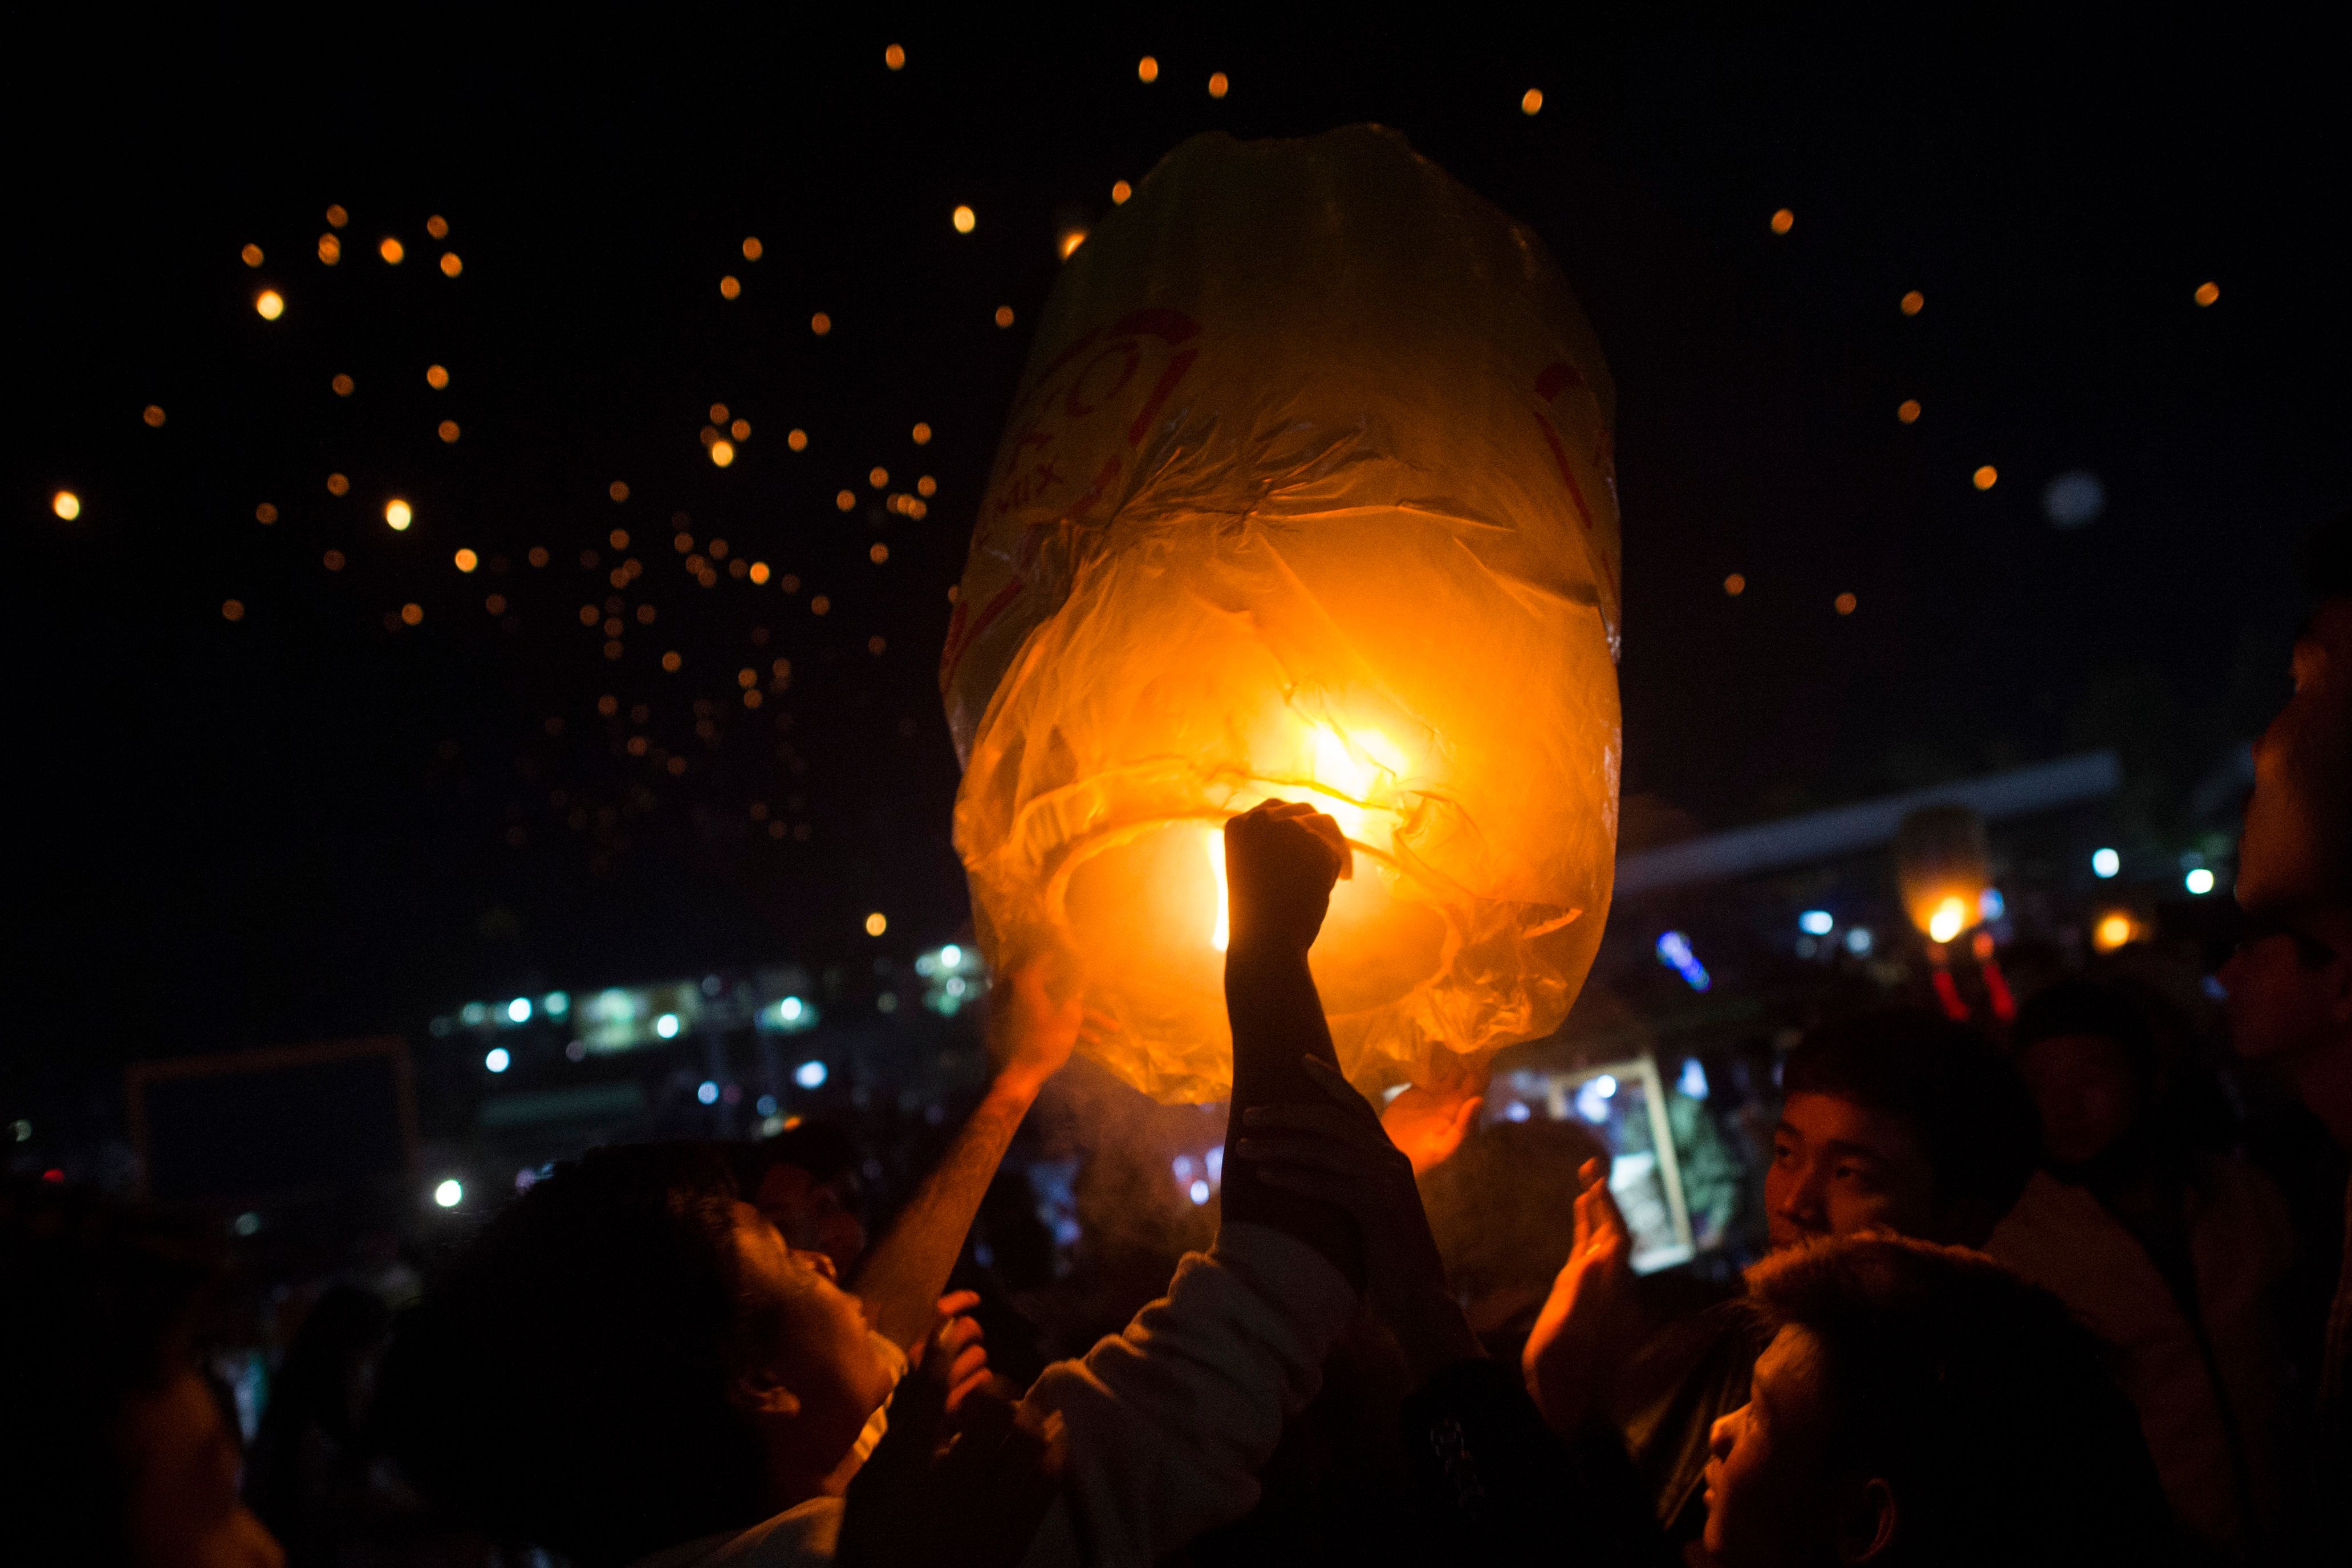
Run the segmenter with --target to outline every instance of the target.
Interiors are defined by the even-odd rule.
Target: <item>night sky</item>
[[[468,997],[649,980],[769,962],[851,963],[953,939],[969,917],[948,823],[957,776],[933,676],[972,514],[1066,230],[1084,227],[1188,134],[1290,135],[1377,120],[1542,235],[1581,297],[1616,374],[1625,560],[1625,778],[1637,819],[1717,827],[2097,744],[2116,744],[2157,821],[2283,694],[2294,541],[2352,498],[2343,204],[2351,101],[2317,39],[2186,16],[2064,33],[2049,7],[1958,19],[1798,8],[1750,26],[1647,6],[1637,22],[1277,26],[1126,20],[1080,31],[694,11],[499,27],[418,12],[358,33],[247,13],[173,33],[122,19],[21,54],[10,96],[16,426],[8,444],[15,956],[8,1070],[38,1074],[162,1054],[406,1029]],[[2080,469],[2105,490],[2095,521],[2053,525],[2044,487]],[[717,403],[751,427],[721,469],[703,444]],[[920,518],[885,503],[934,479]]]

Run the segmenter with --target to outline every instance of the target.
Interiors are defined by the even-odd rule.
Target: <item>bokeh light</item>
[[[1520,110],[1524,115],[1531,117],[1538,113],[1544,105],[1544,95],[1539,89],[1528,88],[1523,94],[1519,101]]]
[[[1904,293],[1899,301],[1899,309],[1905,316],[1916,316],[1924,309],[1924,295],[1921,291],[1915,289]]]
[[[1159,62],[1153,56],[1146,55],[1139,59],[1137,69],[1137,75],[1139,81],[1148,84],[1157,81],[1160,71]]]
[[[403,499],[395,498],[388,501],[384,509],[384,517],[387,523],[394,531],[404,531],[410,527],[414,517],[413,508]]]
[[[284,313],[285,302],[281,295],[274,289],[264,289],[256,297],[254,308],[258,315],[267,321],[276,321]]]
[[[1792,230],[1795,221],[1795,216],[1791,208],[1783,207],[1775,211],[1771,216],[1769,221],[1770,231],[1776,235],[1786,235]]]
[[[475,571],[478,563],[478,557],[476,552],[469,548],[460,548],[454,554],[454,563],[459,572],[470,574]]]
[[[52,510],[59,519],[69,521],[77,519],[80,513],[81,504],[79,497],[72,491],[60,489],[52,498]]]
[[[1974,487],[1980,491],[1989,490],[1997,484],[2000,476],[1994,465],[1985,464],[1975,469],[1971,477]]]
[[[1221,100],[1227,96],[1229,89],[1229,80],[1225,72],[1218,71],[1212,74],[1208,79],[1207,90],[1211,99]]]
[[[1842,616],[1852,616],[1858,606],[1858,600],[1855,595],[1850,592],[1845,592],[1838,595],[1833,602],[1834,612]]]
[[[2198,285],[2193,296],[2196,304],[2201,307],[2208,307],[2218,301],[2220,292],[2217,283],[2210,280]]]
[[[459,276],[463,269],[462,260],[456,252],[446,252],[442,255],[438,263],[440,271],[446,277],[454,279]]]
[[[1738,596],[1744,593],[1748,582],[1742,574],[1733,573],[1725,577],[1723,584],[1724,592],[1730,596]]]
[[[378,254],[386,264],[398,265],[404,259],[404,246],[395,237],[387,237],[379,244]]]
[[[884,934],[887,928],[887,921],[886,915],[878,910],[868,914],[864,921],[864,929],[868,936],[878,937]]]
[[[951,216],[952,225],[959,234],[971,234],[976,226],[976,214],[969,205],[959,205],[953,210]]]
[[[1922,405],[1918,399],[1913,398],[1905,400],[1897,405],[1896,414],[1899,422],[1907,425],[1916,423],[1920,417],[1922,411]]]

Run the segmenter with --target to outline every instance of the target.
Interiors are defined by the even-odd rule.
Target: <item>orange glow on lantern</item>
[[[1267,798],[1304,801],[1333,816],[1357,852],[1310,958],[1344,1069],[1368,1089],[1468,1066],[1559,1024],[1591,965],[1612,886],[1618,756],[1618,542],[1609,444],[1614,395],[1589,325],[1538,243],[1389,132],[1357,127],[1301,142],[1187,142],[1134,190],[1120,216],[1072,258],[1047,305],[975,528],[940,673],[951,731],[967,766],[955,816],[982,952],[997,969],[1052,952],[1081,961],[1090,1008],[1115,1026],[1084,1048],[1125,1081],[1171,1103],[1222,1099],[1231,1079],[1221,960],[1230,931],[1222,823]]]

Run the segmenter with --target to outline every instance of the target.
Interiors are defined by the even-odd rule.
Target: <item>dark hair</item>
[[[1749,1300],[1768,1334],[1790,1326],[1805,1331],[1820,1348],[1832,1460],[1886,1480],[1898,1503],[1892,1564],[2147,1563],[2168,1560],[2172,1549],[2170,1515],[2132,1406],[2106,1374],[2102,1349],[2057,1299],[1976,1252],[1883,1235],[1840,1238],[1772,1256],[1748,1270]]]
[[[2118,986],[2078,975],[2059,981],[2033,997],[2019,1013],[2012,1033],[2012,1052],[2021,1058],[2032,1045],[2065,1036],[2097,1036],[2115,1041],[2123,1050],[2145,1088],[2152,1088],[2158,1065],[2157,1043],[2147,1013],[2132,995]]]
[[[1942,1238],[1979,1244],[1993,1224],[2014,1205],[2039,1160],[2040,1127],[2034,1102],[2011,1064],[1972,1030],[1925,1008],[1896,1005],[1864,1012],[1822,1026],[1803,1037],[1782,1068],[1783,1094],[1815,1093],[1846,1100],[1903,1119],[1912,1127],[1936,1176],[1937,1207],[1955,1218],[1955,1234]]]
[[[128,1543],[105,1535],[128,1517],[130,1481],[116,1444],[126,1405],[194,1367],[192,1336],[208,1289],[216,1276],[217,1247],[206,1234],[79,1188],[12,1177],[0,1184],[0,1468],[14,1499],[6,1522],[11,1557],[29,1561],[128,1562]]]
[[[1454,1155],[1428,1172],[1419,1185],[1449,1285],[1457,1294],[1475,1295],[1523,1286],[1543,1293],[1568,1259],[1574,1236],[1574,1194],[1580,1190],[1579,1171],[1588,1159],[1609,1157],[1605,1145],[1580,1124],[1546,1120],[1493,1123],[1475,1129]]]
[[[692,1538],[751,1525],[765,1512],[758,1447],[731,1394],[755,1330],[746,1318],[732,1235],[739,1188],[724,1151],[709,1144],[675,1143],[595,1150],[540,1183],[489,1224],[401,1324],[386,1359],[377,1415],[385,1444],[430,1498],[509,1542],[552,1547],[587,1564],[620,1563]]]

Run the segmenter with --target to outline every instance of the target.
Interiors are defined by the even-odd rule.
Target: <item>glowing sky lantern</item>
[[[1093,1052],[1128,1081],[1167,1101],[1222,1099],[1231,1072],[1220,975],[1226,937],[1221,822],[1268,796],[1308,801],[1335,816],[1357,847],[1355,877],[1340,884],[1312,959],[1344,1068],[1364,1088],[1423,1078],[1555,1027],[1590,968],[1611,893],[1618,779],[1618,537],[1610,443],[1614,393],[1592,332],[1541,243],[1384,131],[1353,127],[1304,142],[1188,141],[1097,225],[1055,286],[983,500],[941,663],[941,689],[966,771],[955,816],[982,945],[993,966],[1062,949],[1084,963],[1092,1005],[1118,1026]]]
[[[1948,943],[1984,918],[1990,879],[1985,826],[1980,815],[1966,805],[1953,805],[1926,807],[1908,814],[1898,826],[1895,850],[1899,887],[1906,911],[1916,928],[1933,942]]]

